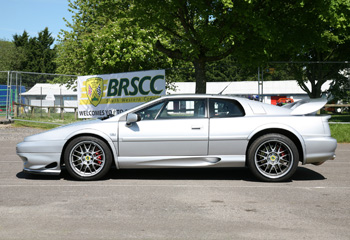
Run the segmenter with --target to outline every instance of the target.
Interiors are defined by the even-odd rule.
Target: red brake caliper
[[[100,152],[96,153],[98,161],[97,160],[98,164],[102,164],[102,161],[99,160],[102,160],[102,157],[100,153],[98,153]]]
[[[285,155],[285,153],[283,152],[281,154],[283,158]],[[279,152],[280,151],[283,150],[280,146]]]

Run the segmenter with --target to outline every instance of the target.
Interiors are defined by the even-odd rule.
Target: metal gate
[[[11,119],[14,115],[14,103],[17,102],[21,102],[21,98],[20,97],[21,93],[25,91],[25,88],[19,84],[18,83],[17,75],[16,73],[15,80],[14,82],[13,79],[13,75],[11,71],[2,72],[4,71],[1,72],[2,83],[4,83],[0,85],[0,118],[2,118]],[[4,84],[5,82],[5,75],[7,75],[6,78],[6,84]]]
[[[12,116],[13,116],[13,105],[10,103],[13,103],[14,91],[9,87],[5,85],[0,85],[0,116],[2,117],[6,117],[7,119]]]

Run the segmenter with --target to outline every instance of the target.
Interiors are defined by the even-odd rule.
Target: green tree
[[[273,38],[273,45],[269,47],[270,59],[290,61],[295,63],[289,64],[288,68],[302,89],[312,98],[318,98],[322,96],[321,86],[328,80],[335,80],[334,86],[338,86],[344,82],[344,74],[341,72],[347,67],[342,64],[336,62],[349,60],[350,48],[350,1],[346,0],[313,0],[297,1],[293,4],[287,1],[279,1],[271,0],[265,2],[266,16],[263,20],[267,25],[271,26],[269,33]],[[311,83],[310,88],[307,84],[307,81]]]
[[[258,67],[249,65],[241,64],[235,59],[233,55],[230,55],[225,58],[218,61],[212,62],[207,65],[206,71],[207,81],[210,82],[215,82],[230,81],[228,82],[237,81],[256,81],[258,76]],[[270,78],[270,74],[266,76]]]
[[[19,56],[15,46],[13,42],[8,41],[4,40],[0,40],[0,71],[8,71],[12,70],[12,67],[15,66],[16,68],[18,67],[20,63],[19,62],[20,57]]]
[[[173,59],[181,59],[194,64],[197,87],[196,92],[205,92],[205,81],[225,75],[236,68],[210,73],[206,67],[209,63],[220,60],[225,61],[226,56],[231,55],[237,64],[243,67],[254,66],[254,68],[267,66],[268,61],[284,60],[289,61],[338,61],[347,60],[349,53],[349,20],[350,2],[346,0],[298,0],[294,1],[266,0],[245,0],[231,1],[227,0],[215,1],[197,1],[177,0],[171,1],[151,0],[147,1],[135,0],[135,18],[142,27],[152,26],[157,37],[156,48]],[[342,76],[336,76],[340,69],[329,68],[329,72],[305,65],[298,69],[294,69],[293,76],[298,79],[299,86],[313,98],[320,96],[322,86],[326,80]],[[266,78],[272,80],[278,77],[287,77],[292,75],[287,71],[276,70],[274,75],[266,75]],[[311,81],[311,89],[305,84],[305,80]]]
[[[185,75],[180,71],[171,72],[170,79],[196,80],[196,93],[205,93],[206,81],[216,81],[223,78],[230,79],[250,79],[255,75],[258,66],[264,69],[269,61],[340,61],[347,58],[349,29],[349,0],[297,0],[293,1],[267,0],[242,0],[232,1],[228,0],[202,1],[175,0],[171,1],[155,0],[135,0],[131,1],[121,0],[71,0],[69,7],[73,14],[72,23],[66,22],[71,31],[63,31],[58,44],[58,72],[70,74],[96,74],[147,69],[164,68],[171,66],[183,66],[187,68],[191,64],[195,72]],[[265,80],[293,77],[298,79],[300,86],[312,97],[320,96],[320,88],[325,81],[339,73],[339,69],[323,75],[305,65],[298,68],[289,67],[290,72],[276,68],[275,74],[265,75]],[[305,79],[311,82],[311,90],[305,84]],[[229,68],[222,68],[227,63],[232,63]],[[248,68],[252,67],[253,74]]]
[[[346,63],[341,65],[344,67],[337,67],[344,69],[337,73],[338,74],[336,80],[332,82],[329,90],[330,96],[331,99],[332,97],[332,102],[336,103],[339,101],[343,103],[349,103],[350,101],[350,63]]]
[[[152,30],[150,29],[144,29],[132,23],[129,14],[132,5],[127,0],[117,0],[113,1],[105,0],[76,0],[74,1],[69,1],[69,9],[73,14],[71,23],[66,20],[69,31],[62,31],[59,37],[57,65],[58,63],[58,73],[84,75],[123,72],[169,67],[173,64],[169,59],[153,49],[154,40]]]
[[[22,35],[15,34],[13,37],[13,42],[16,48],[17,54],[21,56],[19,64],[15,64],[11,66],[12,71],[13,70],[30,72],[47,73],[54,73],[56,69],[56,65],[54,61],[56,56],[56,52],[55,48],[51,48],[54,42],[54,39],[48,29],[49,28],[45,28],[44,30],[38,33],[38,37],[30,37],[25,30]]]
[[[206,69],[208,63],[214,62],[236,53],[243,44],[254,46],[249,52],[251,52],[257,46],[251,43],[261,37],[258,24],[253,28],[252,23],[256,22],[251,19],[254,10],[253,5],[248,1],[243,0],[234,2],[225,0],[211,1],[199,1],[176,0],[172,1],[152,0],[147,1],[135,0],[134,2],[133,15],[138,24],[145,28],[152,26],[156,35],[157,41],[155,45],[156,49],[173,59],[178,59],[187,62],[191,62],[195,68],[196,89],[196,93],[205,93],[207,80]]]

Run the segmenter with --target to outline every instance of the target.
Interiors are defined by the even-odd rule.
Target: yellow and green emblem
[[[102,98],[103,89],[104,83],[103,84],[103,79],[98,77],[93,77],[86,80],[86,90],[88,98],[91,104],[96,107],[100,102]]]

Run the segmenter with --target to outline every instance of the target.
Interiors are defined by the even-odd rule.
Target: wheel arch
[[[73,134],[68,137],[62,149],[60,161],[61,166],[63,165],[64,161],[64,153],[69,143],[75,139],[79,137],[94,137],[99,139],[106,143],[112,153],[112,157],[113,157],[112,161],[114,165],[118,168],[117,159],[117,153],[115,148],[111,139],[103,133],[101,132],[80,132]]]
[[[292,131],[282,128],[266,128],[256,132],[249,137],[249,141],[246,150],[246,156],[248,156],[248,151],[252,143],[258,138],[264,135],[269,134],[280,134],[285,136],[292,140],[293,142],[297,147],[299,155],[299,161],[303,164],[304,164],[305,158],[305,150],[303,141],[301,137],[296,135]],[[245,163],[247,166],[247,159],[246,157],[246,163]]]

